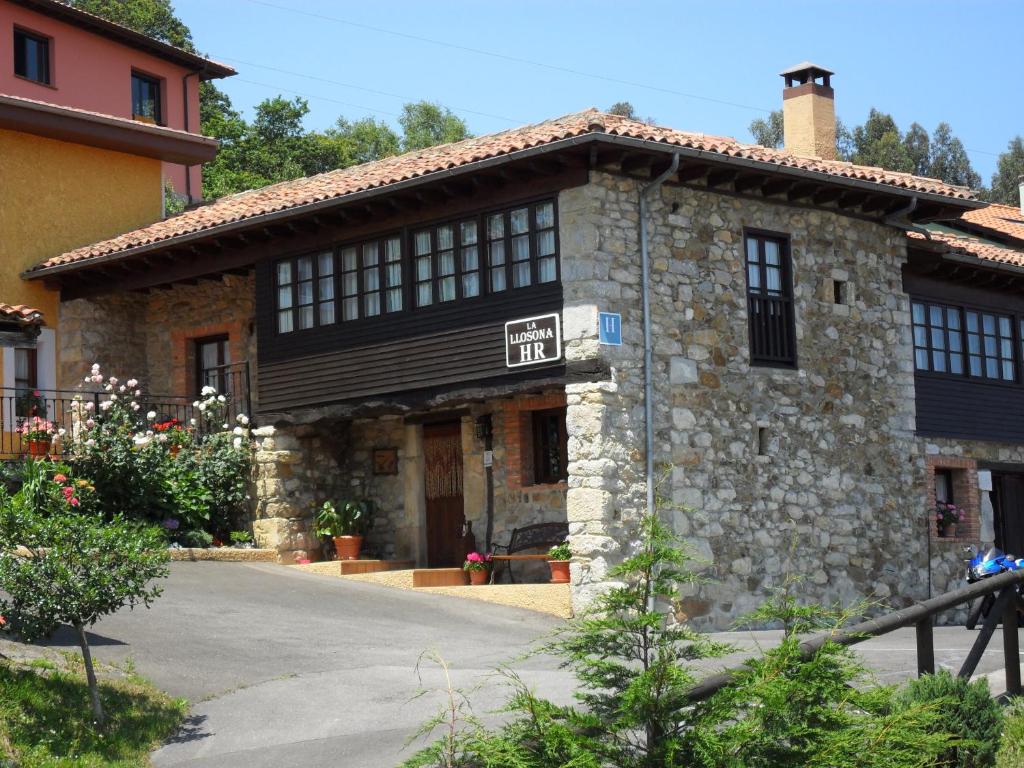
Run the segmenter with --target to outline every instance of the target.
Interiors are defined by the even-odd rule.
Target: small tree
[[[95,721],[102,725],[104,716],[86,631],[100,618],[125,606],[150,605],[162,590],[149,582],[167,575],[167,550],[159,529],[131,523],[118,516],[107,522],[101,514],[84,511],[78,494],[89,486],[70,479],[62,472],[53,472],[50,481],[57,493],[43,495],[43,502],[21,496],[0,496],[0,588],[8,595],[0,600],[0,612],[6,619],[4,627],[30,642],[51,636],[62,623],[72,625],[81,648]],[[28,550],[16,552],[19,546]]]

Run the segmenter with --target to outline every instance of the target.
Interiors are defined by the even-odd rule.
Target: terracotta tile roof
[[[0,322],[4,322],[8,323],[13,322],[24,325],[43,324],[43,314],[40,310],[24,305],[12,305],[0,302]]]
[[[356,166],[284,182],[228,196],[152,225],[51,258],[34,267],[30,272],[101,257],[261,216],[375,189],[540,146],[590,135],[623,137],[700,151],[720,160],[735,158],[791,169],[889,186],[907,191],[945,196],[959,201],[974,201],[972,190],[925,178],[842,162],[800,157],[756,145],[743,144],[731,139],[655,126],[590,109],[541,123],[407,153]]]
[[[974,225],[1024,241],[1024,217],[1019,207],[999,204],[992,204],[986,207],[966,212],[960,218]]]
[[[1024,249],[1016,249],[997,245],[971,237],[932,231],[931,240],[944,246],[948,251],[975,257],[981,260],[1006,265],[1024,267]],[[914,231],[908,231],[906,235],[913,240],[924,241],[925,237],[921,233]]]

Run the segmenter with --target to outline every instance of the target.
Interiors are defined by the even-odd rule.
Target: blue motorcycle
[[[989,577],[1024,568],[1024,558],[1017,559],[1012,555],[1005,554],[999,549],[994,547],[983,553],[979,551],[972,559],[968,561],[966,577],[968,583],[975,583]],[[987,616],[995,601],[995,596],[991,594],[978,601],[977,605],[970,610],[966,626],[969,629],[974,629],[979,619]]]

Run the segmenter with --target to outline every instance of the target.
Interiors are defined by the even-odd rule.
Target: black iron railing
[[[793,307],[792,300],[782,296],[772,297],[748,294],[749,329],[751,345],[751,358],[754,363],[783,364],[795,364],[795,325],[793,321]]]
[[[66,451],[74,436],[80,433],[86,420],[102,412],[101,403],[109,398],[107,392],[43,389],[36,390],[0,388],[0,460],[8,460],[45,449],[31,442],[25,430],[35,424],[54,434],[45,452],[51,455],[60,455]],[[140,418],[154,412],[153,422],[166,422],[175,418],[183,427],[193,427],[201,433],[209,429],[220,429],[222,424],[210,424],[196,403],[203,399],[202,394],[188,396],[151,394],[142,389],[142,395],[134,399],[139,405]],[[238,414],[250,415],[249,374],[247,363],[243,362],[218,367],[208,381],[223,397],[223,421],[233,427]],[[118,393],[118,397],[131,397],[131,393]]]

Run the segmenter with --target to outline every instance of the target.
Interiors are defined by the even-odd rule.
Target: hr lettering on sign
[[[505,326],[506,356],[507,367],[516,367],[556,361],[561,359],[560,315],[554,314],[541,316],[507,322]]]

